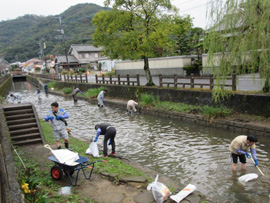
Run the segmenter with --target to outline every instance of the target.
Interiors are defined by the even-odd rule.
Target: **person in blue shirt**
[[[59,104],[57,102],[53,102],[51,105],[51,109],[48,113],[44,118],[45,121],[51,121],[51,125],[53,130],[53,134],[55,138],[56,142],[57,149],[61,149],[60,138],[63,138],[65,143],[65,147],[70,150],[69,145],[68,133],[66,129],[67,123],[65,119],[67,119],[69,118],[69,114],[62,109],[59,108]]]
[[[104,106],[104,102],[105,102],[104,98],[108,91],[106,89],[102,91],[101,90],[97,97],[98,103],[98,107],[103,107]]]
[[[103,146],[103,157],[108,157],[107,148],[107,144],[109,139],[109,145],[113,146],[112,147],[112,151],[111,155],[115,155],[116,154],[115,149],[115,141],[114,141],[116,134],[116,129],[112,125],[104,123],[101,124],[99,124],[95,125],[95,129],[97,132],[96,136],[94,140],[94,142],[97,142],[98,138],[100,135],[104,135]]]

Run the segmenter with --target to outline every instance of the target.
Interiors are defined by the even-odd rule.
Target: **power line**
[[[189,8],[181,11],[180,9],[180,12],[184,12],[189,10],[193,10],[193,9],[201,7],[206,5],[210,3],[204,3],[206,4],[197,5],[199,6]]]
[[[176,5],[180,5],[188,3],[193,1],[195,0],[189,0],[187,1],[175,4]]]

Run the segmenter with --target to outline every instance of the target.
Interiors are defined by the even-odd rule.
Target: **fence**
[[[61,75],[59,74],[37,74],[29,73],[27,74],[31,76],[38,77],[47,79],[56,80],[61,80]]]
[[[68,81],[79,82],[84,83],[82,82],[88,83],[88,81],[87,74],[83,75],[63,75],[64,77],[64,81]]]
[[[214,85],[215,79],[211,74],[209,77],[196,77],[192,76],[188,77],[184,77],[175,75],[171,76],[165,76],[159,75],[159,83],[160,87],[167,85],[167,87],[172,87],[176,88],[180,86],[182,86],[184,89],[187,85],[188,86],[191,88],[199,87],[200,88],[208,87],[212,90]],[[233,91],[236,91],[236,76],[234,73],[231,77],[227,77],[227,80],[231,80],[231,84],[224,83],[224,87],[231,87]]]
[[[96,79],[96,83],[105,84],[123,85],[131,85],[136,86],[134,85],[140,86],[140,78],[138,74],[136,76],[132,76],[126,75],[126,77],[121,77],[120,75],[114,76],[109,75],[108,77],[105,77],[104,74],[101,76],[99,76],[95,75]],[[102,79],[99,79],[100,78]]]

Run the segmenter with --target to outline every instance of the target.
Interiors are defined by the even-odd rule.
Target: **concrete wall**
[[[185,74],[183,68],[185,66],[190,66],[192,62],[191,61],[192,58],[197,58],[197,55],[187,55],[185,56],[164,57],[158,58],[150,58],[149,61],[149,65],[151,73],[153,76],[161,74],[164,75],[172,75],[176,74],[180,76],[184,76]],[[134,61],[128,60],[124,61],[121,61],[115,62],[115,68],[116,74],[124,75],[128,74],[130,75],[134,75],[138,74],[141,75],[145,75],[144,66],[144,62],[145,61],[141,60]]]
[[[16,173],[15,172],[15,162],[13,156],[12,149],[12,145],[10,140],[9,131],[6,122],[3,109],[0,104],[0,169],[1,195],[1,199],[0,197],[1,202],[10,203],[20,203],[24,202],[22,198],[20,186],[18,182]]]
[[[270,96],[264,95],[239,94],[229,95],[229,97],[223,101],[219,103],[215,103],[212,99],[212,91],[194,91],[188,90],[167,88],[151,87],[142,86],[136,87],[138,86],[108,85],[104,85],[70,82],[58,82],[58,88],[61,89],[65,87],[79,87],[83,91],[93,88],[97,88],[103,85],[108,91],[108,95],[109,97],[125,99],[131,99],[138,100],[141,94],[144,93],[150,94],[155,97],[159,97],[161,101],[179,102],[194,105],[202,106],[206,105],[215,107],[224,106],[228,108],[234,109],[239,112],[268,117],[270,117]],[[28,81],[37,84],[38,82],[36,78],[28,76]],[[48,83],[49,81],[44,80]]]
[[[12,77],[10,75],[6,75],[2,77],[6,77],[2,79],[0,83],[0,96],[5,97],[9,90],[12,84]]]

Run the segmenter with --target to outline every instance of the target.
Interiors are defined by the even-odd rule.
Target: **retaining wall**
[[[4,77],[2,81],[1,79],[0,86],[0,96],[5,97],[9,90],[12,84],[12,77],[9,75],[4,75],[6,76],[2,76]]]

